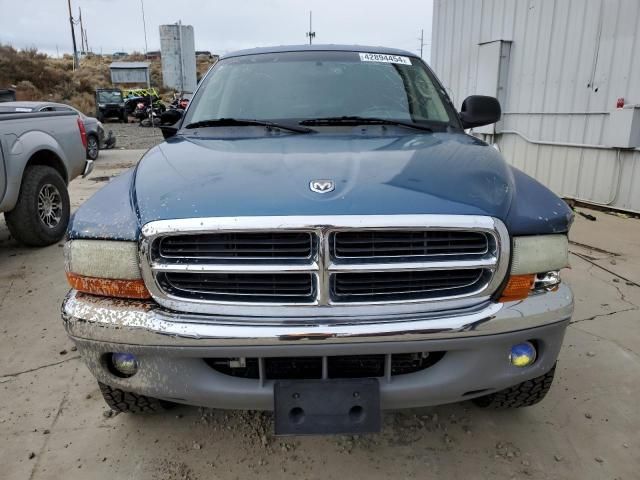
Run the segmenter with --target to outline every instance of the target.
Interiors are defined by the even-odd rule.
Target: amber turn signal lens
[[[147,299],[152,297],[141,279],[133,280],[116,280],[82,276],[67,272],[67,279],[71,287],[81,292],[97,295],[104,296],[124,298]]]
[[[535,274],[528,274],[524,275],[511,275],[499,301],[500,302],[507,302],[521,300],[527,298],[533,286],[535,279]]]

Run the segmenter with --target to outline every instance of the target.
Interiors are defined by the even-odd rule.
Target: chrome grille
[[[255,217],[188,219],[153,222],[143,226],[141,244],[141,262],[144,279],[154,298],[162,305],[177,311],[251,317],[280,317],[283,321],[316,317],[351,315],[361,311],[367,316],[450,308],[462,308],[486,301],[497,288],[507,271],[509,255],[509,239],[504,225],[496,218],[476,216],[395,215],[391,216],[281,217]],[[358,305],[371,305],[364,310],[358,310]],[[331,309],[317,309],[330,304]]]
[[[479,256],[485,254],[489,247],[489,238],[484,232],[427,230],[417,231],[373,231],[338,232],[333,235],[333,254],[338,258],[373,258],[427,256],[445,256],[452,255]]]

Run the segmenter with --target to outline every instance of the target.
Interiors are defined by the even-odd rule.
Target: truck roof
[[[398,55],[416,57],[415,53],[409,51],[398,49],[379,46],[347,45],[329,44],[320,44],[316,45],[286,45],[266,47],[261,47],[236,51],[228,53],[222,56],[221,59],[241,56],[262,54],[307,51],[342,51],[385,54],[390,55]]]
[[[21,108],[19,107],[30,108],[36,108],[51,104],[55,104],[51,102],[37,101],[13,101],[11,102],[4,102],[2,106],[10,107],[14,107]]]
[[[39,110],[41,108],[49,106],[58,107],[65,107],[70,108],[77,111],[77,109],[69,105],[55,102],[39,101],[14,101],[10,102],[6,102],[0,103],[0,108],[5,110],[5,111],[14,109],[19,108],[35,110]]]

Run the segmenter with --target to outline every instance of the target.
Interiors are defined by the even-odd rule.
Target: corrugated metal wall
[[[627,103],[640,104],[640,0],[434,0],[431,64],[458,107],[466,96],[476,93],[479,43],[500,40],[512,41],[507,84],[507,91],[503,93],[504,133],[496,135],[494,139],[509,162],[540,180],[560,195],[601,203],[609,203],[618,208],[640,211],[640,150],[620,151],[603,147],[609,112],[615,108],[617,98],[624,97]],[[571,146],[539,145],[538,141],[594,145],[604,148],[584,148]]]

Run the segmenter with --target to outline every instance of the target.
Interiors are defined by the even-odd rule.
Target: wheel
[[[104,123],[105,119],[104,114],[102,112],[98,112],[97,116],[97,120],[102,123]]]
[[[66,183],[57,171],[51,167],[38,165],[27,167],[24,173],[17,203],[12,211],[5,213],[6,222],[11,233],[19,242],[31,246],[45,246],[61,241],[66,231],[70,214],[70,203]]]
[[[472,400],[476,405],[482,408],[502,409],[526,407],[534,405],[543,400],[549,391],[554,378],[556,365],[552,369],[545,374],[530,380],[521,383],[509,388],[481,397]]]
[[[128,123],[128,116],[126,112],[123,112],[120,119],[121,123]]]
[[[171,404],[162,400],[137,394],[112,387],[108,385],[98,382],[100,390],[107,405],[113,410],[120,413],[160,413],[170,408]]]
[[[86,154],[88,159],[95,160],[98,158],[99,152],[99,143],[98,138],[94,135],[89,135],[87,138],[87,149]]]

